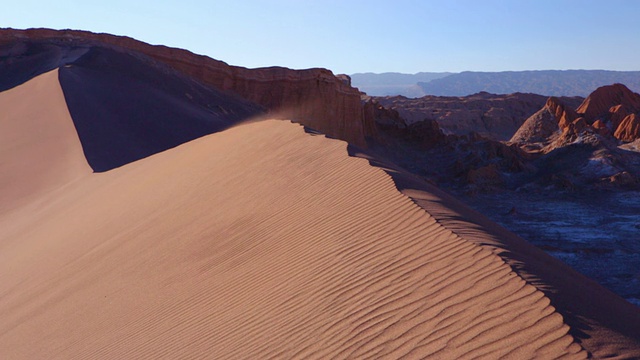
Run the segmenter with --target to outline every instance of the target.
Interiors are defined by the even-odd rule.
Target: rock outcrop
[[[608,138],[612,137],[623,142],[630,142],[640,138],[640,128],[638,118],[640,111],[640,96],[621,84],[615,84],[599,88],[589,95],[575,111],[554,97],[549,98],[544,107],[526,120],[510,141],[524,145],[529,146],[535,143],[545,145],[553,141],[554,145],[546,151],[549,151],[559,146],[563,146],[577,139],[581,133],[586,132]]]
[[[542,108],[526,120],[510,140],[510,142],[531,144],[532,143],[546,143],[556,133],[565,129],[578,119],[577,114],[567,106],[559,99],[555,97],[550,97]]]
[[[614,84],[612,85],[604,86],[597,89],[578,107],[577,112],[585,118],[588,123],[593,125],[597,123],[598,128],[606,127],[613,136],[617,139],[624,142],[630,142],[640,138],[640,126],[638,126],[638,114],[640,114],[640,95],[631,91],[624,84]]]
[[[138,52],[164,63],[181,72],[220,90],[233,93],[267,108],[274,117],[290,118],[330,136],[338,138],[359,146],[366,146],[366,138],[375,135],[375,124],[366,121],[358,89],[351,87],[349,81],[335,76],[331,71],[324,69],[293,70],[279,67],[252,69],[229,65],[223,62],[205,56],[194,54],[186,50],[148,44],[128,37],[71,30],[32,29],[26,30],[0,29],[0,46],[10,44],[15,48],[22,42],[31,41],[47,42],[72,46],[94,43],[122,48],[131,51]]]
[[[587,119],[594,121],[600,117],[609,115],[611,109],[615,112],[623,109],[629,112],[640,112],[640,96],[630,90],[623,84],[614,84],[600,87],[590,94],[576,110],[579,113]]]
[[[446,139],[446,135],[443,134],[437,122],[433,120],[427,119],[426,120],[412,124],[407,127],[408,137],[410,140],[416,142],[422,148],[431,148],[442,144]]]
[[[565,105],[562,101],[555,97],[550,97],[547,101],[545,105],[553,114],[557,121],[559,127],[562,131],[570,125],[570,124],[575,122],[578,118],[577,114],[569,107]]]
[[[541,95],[517,93],[506,95],[498,95],[482,92],[477,94],[464,97],[450,97],[428,96],[416,99],[411,99],[400,96],[388,97],[375,97],[385,107],[396,110],[409,124],[427,119],[435,120],[446,134],[465,135],[471,132],[476,132],[486,137],[496,140],[509,140],[527,118],[544,106],[547,97]],[[581,102],[583,98],[563,98],[563,100],[576,106]]]
[[[640,117],[635,114],[630,114],[623,119],[615,131],[614,136],[618,139],[625,142],[631,142],[639,138],[640,138]]]

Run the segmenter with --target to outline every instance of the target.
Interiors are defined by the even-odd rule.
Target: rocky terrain
[[[508,97],[485,94],[462,98],[446,98],[426,97],[422,99],[441,99],[440,103],[395,97],[375,98],[393,110],[388,110],[381,106],[376,113],[380,135],[387,138],[385,145],[375,148],[410,171],[451,191],[483,213],[571,264],[584,273],[598,278],[610,288],[636,304],[640,302],[637,270],[640,265],[637,254],[640,239],[636,235],[640,225],[638,192],[640,188],[640,144],[637,122],[640,96],[619,83],[598,88],[585,99],[566,98],[527,96],[542,103],[538,109],[528,103],[531,116],[519,118],[521,125],[508,141],[497,141],[499,134],[493,134],[480,122],[464,121],[480,107],[472,104],[509,104],[513,107],[521,93]],[[426,106],[445,107],[450,116],[443,119],[433,116],[420,121],[406,119],[401,115],[430,112],[436,114],[444,112],[438,108],[430,109]],[[465,135],[452,133],[446,126],[456,121],[456,114],[461,114],[462,123],[471,131]],[[608,270],[604,259],[616,264]],[[562,241],[577,238],[583,239],[578,241]],[[423,102],[427,104],[423,110],[419,105]],[[502,108],[507,114],[509,108]]]
[[[505,95],[499,95],[482,92],[476,94],[462,97],[434,96],[425,96],[415,99],[399,96],[374,97],[374,99],[386,108],[397,111],[407,124],[412,124],[426,119],[435,120],[446,134],[466,135],[470,132],[475,132],[490,139],[499,140],[509,140],[526,119],[543,106],[548,97],[536,94],[516,93]],[[578,97],[564,97],[562,101],[575,106],[579,105],[583,99]]]
[[[552,179],[563,181],[570,187],[582,187],[587,186],[636,188],[640,183],[640,160],[630,144],[640,137],[638,114],[640,110],[640,96],[621,84],[614,84],[598,88],[591,94],[576,108],[565,104],[557,98],[550,98],[542,109],[525,121],[523,125],[514,135],[510,141],[531,153],[541,153],[540,157],[536,160],[545,180]]]
[[[550,97],[544,107],[526,121],[523,125],[514,135],[511,141],[524,146],[548,146],[542,150],[548,152],[576,140],[580,135],[591,134],[599,135],[603,139],[616,139],[621,142],[632,142],[640,137],[640,122],[637,117],[640,112],[640,96],[621,84],[614,84],[598,88],[591,94],[577,107],[567,104],[562,99]]]
[[[368,101],[379,105],[374,116],[379,128],[379,134],[387,148],[399,147],[400,158],[407,157],[402,154],[413,149],[445,152],[440,156],[426,156],[435,159],[451,158],[436,169],[452,168],[444,175],[433,174],[444,179],[456,178],[475,179],[472,183],[477,183],[477,175],[470,176],[469,172],[475,173],[482,168],[481,172],[492,173],[489,169],[512,172],[518,176],[509,176],[510,187],[515,188],[530,182],[571,177],[570,182],[576,186],[604,186],[608,184],[632,186],[636,177],[636,153],[632,151],[634,142],[640,135],[637,118],[640,107],[640,96],[620,83],[599,88],[586,98],[548,98],[532,94],[495,95],[482,93],[466,97],[425,97],[418,99],[409,99],[402,97],[363,97]],[[554,166],[559,162],[566,162],[566,166]]]

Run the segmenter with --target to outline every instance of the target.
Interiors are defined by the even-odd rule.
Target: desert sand
[[[570,333],[570,326],[542,289],[554,283],[534,280],[496,249],[522,251],[512,242],[490,243],[484,225],[441,219],[467,216],[463,210],[425,189],[400,191],[390,174],[362,158],[349,156],[345,142],[307,133],[302,126],[287,121],[265,120],[245,123],[102,173],[93,173],[85,160],[54,71],[0,94],[3,111],[0,125],[13,131],[1,144],[3,208],[0,219],[0,353],[5,359],[252,358],[440,358],[452,359],[492,358],[585,358],[589,355]],[[554,260],[544,254],[526,258],[540,268]],[[634,349],[620,347],[610,351],[621,357],[633,355]],[[38,133],[49,125],[55,130]],[[52,133],[58,141],[47,141]]]
[[[0,214],[11,208],[16,208],[18,203],[36,199],[43,193],[54,189],[71,181],[80,175],[92,172],[82,153],[82,148],[66,105],[63,93],[59,83],[57,70],[53,70],[17,87],[0,93],[0,154],[2,162],[0,176]]]

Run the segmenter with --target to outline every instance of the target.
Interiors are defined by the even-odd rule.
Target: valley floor
[[[572,193],[553,192],[553,196],[542,192],[537,193],[512,191],[501,191],[495,193],[470,195],[460,192],[457,196],[479,211],[547,252],[631,302],[640,306],[640,194],[636,191],[624,191],[620,192],[606,191],[596,194],[578,196]]]

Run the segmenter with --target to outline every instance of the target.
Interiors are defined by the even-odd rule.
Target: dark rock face
[[[421,148],[429,148],[437,146],[445,142],[446,141],[446,137],[435,120],[426,119],[427,120],[411,124],[406,128],[409,141],[417,142]]]
[[[19,51],[20,43],[37,41],[47,46],[51,44],[65,44],[64,48],[74,48],[89,44],[116,47],[127,51],[140,53],[165,64],[207,85],[222,91],[234,94],[267,108],[274,117],[290,118],[316,130],[359,146],[366,146],[366,138],[375,136],[375,126],[365,121],[359,91],[349,85],[345,79],[334,76],[329,70],[323,69],[293,70],[279,67],[252,69],[230,66],[226,63],[180,49],[151,45],[126,37],[92,33],[84,31],[39,29],[22,30],[4,29],[0,31],[0,55]],[[66,61],[52,60],[48,55],[47,60],[33,59],[40,69],[54,69],[57,63]],[[9,87],[16,85],[26,79],[16,78],[7,82]],[[26,74],[21,78],[29,78]]]

